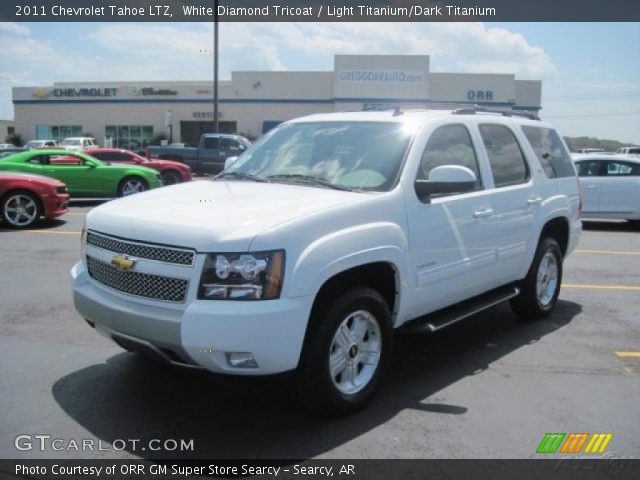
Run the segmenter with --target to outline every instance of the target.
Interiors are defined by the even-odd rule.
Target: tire
[[[367,287],[356,287],[332,300],[330,304],[317,306],[312,313],[299,365],[294,377],[294,393],[301,405],[315,413],[328,414],[340,414],[360,408],[371,398],[390,359],[393,337],[389,307],[385,300],[377,291]],[[333,355],[336,364],[332,373],[330,362]],[[365,350],[370,354],[364,355]]]
[[[169,170],[162,172],[161,177],[163,185],[165,186],[177,184],[182,182],[182,178],[178,171],[172,170]]]
[[[146,181],[140,177],[136,176],[130,176],[123,179],[120,183],[118,187],[117,192],[118,197],[123,197],[142,192],[148,190],[148,185]],[[138,185],[138,187],[134,187],[134,185]]]
[[[548,317],[556,306],[562,279],[562,254],[559,246],[555,239],[546,236],[540,240],[530,268],[524,280],[520,283],[521,293],[510,301],[512,310],[521,318],[527,320],[536,320]],[[540,284],[537,280],[540,275]]]
[[[39,199],[35,194],[24,190],[18,190],[6,193],[0,202],[0,215],[6,226],[17,229],[22,228],[27,228],[36,223],[44,212]]]

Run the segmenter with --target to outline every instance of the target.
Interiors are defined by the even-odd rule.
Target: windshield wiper
[[[226,177],[233,177],[246,179],[258,182],[270,182],[267,178],[257,176],[250,174],[239,172],[233,171],[229,171],[231,172],[226,172],[222,173],[215,177],[216,179]]]
[[[297,174],[280,174],[276,175],[271,175],[265,178],[269,180],[291,180],[303,182],[308,184],[321,185],[330,188],[338,190],[347,191],[355,191],[352,188],[345,186],[333,184],[332,182],[326,179],[321,178],[307,175]]]

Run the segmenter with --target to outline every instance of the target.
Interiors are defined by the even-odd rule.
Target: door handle
[[[494,212],[493,209],[489,208],[483,208],[485,209],[481,209],[474,211],[473,216],[476,218],[480,218],[485,217],[492,216]]]
[[[596,185],[588,185],[586,188],[590,190],[594,190],[598,188]]]
[[[528,199],[527,202],[529,205],[533,205],[542,203],[543,199],[543,197],[539,196],[533,196]]]

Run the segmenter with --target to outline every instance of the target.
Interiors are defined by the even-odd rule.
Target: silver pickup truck
[[[145,151],[147,158],[155,158],[182,162],[190,166],[193,172],[198,175],[206,173],[216,174],[222,171],[227,158],[238,156],[251,146],[251,142],[242,136],[233,134],[203,134],[200,139],[198,147],[180,147],[158,146],[149,146]]]

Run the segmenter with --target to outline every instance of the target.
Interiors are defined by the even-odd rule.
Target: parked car
[[[25,146],[25,148],[29,150],[39,148],[43,148],[43,147],[47,148],[56,147],[56,141],[54,140],[30,140]]]
[[[96,147],[83,150],[87,154],[104,162],[108,163],[141,165],[155,170],[159,172],[164,185],[171,185],[192,180],[191,168],[183,163],[169,160],[162,160],[153,158],[148,159],[128,150],[112,148],[103,148]]]
[[[5,143],[0,143],[0,150],[8,149],[10,148],[14,148],[14,146],[13,144]]]
[[[26,148],[18,147],[7,147],[9,148],[0,149],[0,158],[6,157],[14,154],[20,152],[24,152]]]
[[[242,136],[227,134],[203,134],[200,139],[198,148],[190,147],[150,146],[146,148],[146,157],[170,160],[182,162],[190,166],[194,173],[200,175],[206,173],[216,174],[221,172],[224,168],[226,158],[238,156],[251,146],[251,142]]]
[[[600,218],[623,219],[635,222],[640,222],[640,157],[625,155],[619,155],[603,156],[599,154],[573,155],[582,186],[583,199],[581,213],[583,218]]]
[[[103,204],[87,214],[80,261],[71,269],[75,307],[91,326],[124,348],[177,364],[237,375],[263,375],[294,370],[294,388],[305,406],[324,412],[344,411],[358,407],[371,397],[390,358],[394,328],[423,332],[434,332],[483,309],[509,299],[516,314],[528,320],[550,316],[559,296],[564,258],[576,247],[581,230],[578,181],[568,150],[552,126],[525,112],[491,111],[471,107],[455,111],[351,112],[314,115],[281,124],[212,181],[198,182]]]
[[[136,165],[108,165],[84,153],[57,149],[49,150],[33,150],[16,154],[0,159],[0,171],[11,171],[42,175],[58,179],[66,184],[72,197],[96,197],[108,198],[118,196],[125,196],[162,186],[159,174],[154,170]]]
[[[88,137],[68,137],[61,141],[58,146],[65,149],[72,150],[79,150],[92,147],[96,147],[97,145],[94,138]]]
[[[577,150],[576,149],[576,153],[586,154],[587,153],[604,153],[606,152],[605,149],[599,148],[582,148]]]
[[[627,147],[623,147],[619,149],[618,149],[616,153],[621,154],[625,154],[640,155],[640,146],[629,146]]]
[[[20,173],[0,172],[0,215],[3,221],[2,226],[13,228],[26,228],[31,226],[41,218],[52,219],[68,212],[69,193],[65,185],[58,180],[38,175],[32,175]]]

